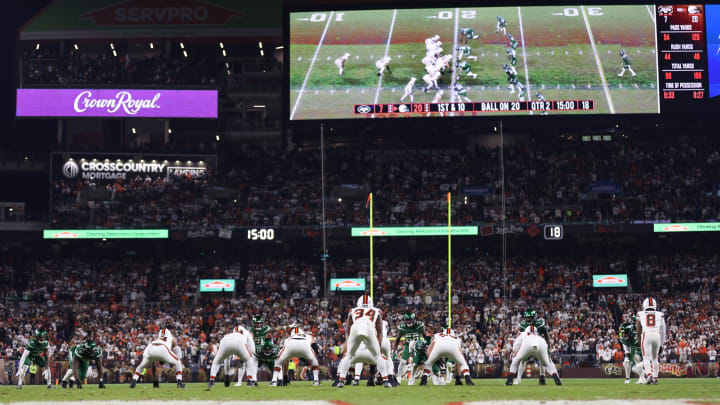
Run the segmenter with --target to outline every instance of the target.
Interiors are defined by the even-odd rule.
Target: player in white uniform
[[[391,60],[391,57],[387,56],[376,61],[376,67],[378,71],[377,75],[380,76],[386,69],[391,75],[392,73],[390,69],[389,64]]]
[[[435,63],[436,59],[434,55],[430,53],[427,53],[421,60],[421,61],[425,67],[426,72],[429,68],[435,65]]]
[[[456,385],[463,385],[460,381],[460,373],[464,377],[466,385],[474,385],[470,377],[469,370],[466,360],[462,352],[461,346],[462,342],[460,338],[456,336],[454,330],[447,328],[441,333],[436,333],[428,349],[428,358],[424,364],[423,376],[419,385],[427,385],[427,379],[431,372],[431,368],[436,361],[443,358],[447,358],[453,361],[457,366]]]
[[[646,378],[646,384],[658,385],[659,362],[658,357],[665,340],[666,327],[663,313],[657,310],[657,301],[649,296],[643,302],[643,310],[637,313],[636,328],[638,336],[640,336],[640,346],[642,351],[643,361],[643,367]]]
[[[363,295],[358,300],[357,305],[350,313],[347,318],[345,327],[346,333],[346,352],[339,367],[340,381],[336,386],[343,389],[345,376],[347,375],[352,359],[356,357],[361,344],[364,343],[380,372],[386,387],[392,387],[392,385],[388,380],[388,375],[383,362],[386,358],[382,354],[378,337],[382,335],[382,321],[381,311],[373,306],[372,298],[368,295]]]
[[[438,45],[440,38],[440,36],[436,34],[432,37],[425,39],[426,50],[429,51],[434,50]]]
[[[315,386],[320,386],[319,375],[319,363],[315,352],[312,347],[314,342],[311,334],[304,332],[301,328],[295,327],[291,329],[290,337],[286,339],[280,352],[274,364],[274,370],[272,380],[274,384],[282,380],[282,366],[285,361],[297,357],[307,360],[311,365]]]
[[[432,103],[439,103],[442,96],[443,96],[444,92],[443,90],[439,90],[435,95],[433,98]],[[432,112],[428,112],[426,116],[430,116]],[[440,116],[444,116],[444,113],[440,112]]]
[[[424,88],[424,92],[427,93],[429,89],[433,88],[439,89],[437,81],[440,77],[440,73],[437,71],[433,70],[432,72],[427,74],[423,76],[423,81],[428,85]]]
[[[450,67],[450,63],[452,59],[452,55],[444,55],[436,60],[435,65],[436,70],[441,71],[439,72],[444,73],[446,69]]]
[[[236,326],[231,333],[222,338],[217,352],[212,363],[208,387],[213,387],[215,382],[216,377],[222,363],[225,363],[225,374],[229,373],[228,362],[224,361],[232,355],[238,356],[246,366],[248,386],[256,386],[255,377],[257,373],[257,360],[254,356],[255,351],[255,347],[252,334],[242,326]]]
[[[160,361],[175,367],[176,373],[177,388],[187,388],[182,381],[182,372],[183,368],[182,361],[182,352],[171,332],[167,328],[162,328],[159,332],[158,338],[147,345],[144,351],[142,360],[135,371],[130,384],[130,388],[135,388],[137,382],[143,370],[156,361]]]
[[[343,76],[344,72],[344,66],[345,62],[349,59],[350,55],[350,53],[345,53],[344,55],[336,59],[335,62],[336,67],[339,69],[339,76]]]
[[[513,345],[513,351],[510,372],[507,376],[506,385],[513,385],[517,375],[520,363],[533,356],[552,376],[556,385],[562,385],[562,382],[558,375],[555,365],[550,361],[548,353],[548,344],[542,337],[537,334],[537,329],[534,325],[530,325],[518,335]]]
[[[410,98],[410,103],[414,102],[413,89],[414,84],[416,83],[416,79],[415,77],[411,77],[410,81],[409,81],[404,90],[404,95],[402,96],[400,101],[404,101],[405,98],[409,96]]]
[[[394,373],[394,365],[391,359],[391,345],[388,336],[389,325],[387,321],[382,320],[382,337],[380,346],[382,355],[385,359],[381,360],[384,364],[385,369],[388,374],[388,379],[393,386],[398,386]],[[374,386],[374,383],[378,367],[372,363],[374,359],[370,358],[369,351],[367,351],[367,347],[363,344],[357,352],[366,351],[361,357],[356,354],[356,357],[369,358],[369,362],[370,365],[367,386]],[[362,369],[363,361],[355,363],[354,381],[353,381],[352,385],[359,385]]]

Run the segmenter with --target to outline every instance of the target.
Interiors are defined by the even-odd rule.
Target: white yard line
[[[593,52],[603,86],[604,91],[609,107],[611,114],[615,114],[614,106],[609,91],[608,86],[602,65],[596,47],[593,34],[592,33],[586,12],[585,11],[584,6],[581,5],[581,10],[586,27],[587,32],[589,36],[590,41]]]
[[[391,40],[397,13],[397,8],[393,12],[393,16],[391,24],[388,35],[388,37],[384,57],[387,57]],[[374,100],[374,104],[378,104],[379,93],[381,88],[382,78],[385,72],[383,72],[378,79],[378,83],[376,92]],[[375,118],[375,114],[371,114],[371,118]]]
[[[646,5],[646,9],[647,9],[654,26],[654,32],[657,32],[656,19],[655,15],[651,10],[649,5]],[[656,83],[659,83],[659,72],[658,61],[657,56],[655,59],[654,57],[656,68],[655,66],[656,78]],[[658,86],[657,97],[657,112],[659,115],[660,111],[660,95],[661,93],[660,86]]]
[[[326,34],[331,21],[332,21],[334,12],[331,11],[328,19],[316,49],[305,77],[301,88],[290,116],[290,120],[292,120],[299,104],[301,98],[304,92],[307,82],[313,66],[316,59],[321,46]]]
[[[457,74],[456,70],[457,56],[457,47],[459,24],[459,8],[456,8],[455,11],[454,32],[453,41],[453,56],[451,68],[451,78],[450,99],[450,103],[454,102],[455,98],[455,93],[454,89],[456,82],[456,78]],[[453,116],[455,114],[450,114]]]
[[[522,47],[523,55],[523,60],[526,79],[526,90],[527,100],[531,102],[531,92],[529,84],[529,76],[527,64],[526,50],[525,45],[523,25],[522,20],[521,9],[519,6],[517,7],[518,13],[520,30]],[[530,115],[534,115],[534,112],[531,110],[529,110]]]

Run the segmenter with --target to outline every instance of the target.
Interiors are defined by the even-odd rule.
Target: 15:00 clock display
[[[261,228],[263,229],[256,228],[252,228],[247,230],[247,240],[275,240],[275,230],[271,228]]]

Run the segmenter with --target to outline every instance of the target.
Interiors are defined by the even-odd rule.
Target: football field
[[[325,382],[319,387],[314,387],[311,383],[297,382],[288,387],[269,387],[265,381],[258,388],[234,387],[225,388],[221,383],[210,391],[204,383],[188,384],[188,389],[177,389],[173,383],[162,384],[160,389],[153,389],[151,384],[140,384],[133,391],[126,385],[109,385],[102,391],[92,384],[84,386],[82,390],[72,389],[48,389],[44,386],[26,386],[21,391],[12,386],[0,386],[0,403],[21,402],[44,403],[58,401],[65,403],[83,403],[91,405],[111,402],[118,405],[123,402],[136,404],[143,400],[150,404],[200,404],[239,403],[260,405],[265,404],[333,404],[337,405],[354,404],[359,405],[383,403],[396,405],[439,404],[455,404],[483,401],[490,403],[502,403],[506,400],[523,400],[525,404],[539,404],[543,401],[571,400],[569,404],[623,404],[627,403],[646,404],[681,404],[680,398],[695,404],[720,403],[720,379],[710,378],[661,379],[658,386],[624,384],[622,379],[565,379],[562,386],[555,386],[550,379],[547,386],[537,386],[537,379],[525,379],[520,386],[504,386],[504,380],[498,379],[474,380],[476,386],[403,386],[392,389],[381,387],[365,387],[365,380],[357,387],[350,386],[340,389],[331,387],[330,382]],[[665,400],[665,402],[651,402],[655,400]],[[595,400],[614,400],[601,402]],[[554,402],[544,402],[549,405]]]
[[[503,64],[511,64],[506,50],[511,47],[508,37],[496,31],[496,16],[507,20],[506,31],[517,40],[515,69],[520,83],[527,88],[526,100],[536,100],[537,91],[548,100],[595,100],[595,113],[659,113],[654,6],[566,6],[374,10],[338,12],[299,12],[290,14],[290,119],[315,119],[358,118],[353,112],[354,104],[399,103],[409,79],[415,76],[414,102],[431,102],[437,90],[423,91],[425,39],[439,34],[444,54],[452,55],[454,62],[469,62],[476,77],[446,71],[437,83],[444,92],[440,102],[457,102],[452,86],[456,81],[467,88],[467,97],[473,101],[517,101],[519,96],[510,92]],[[621,49],[625,50],[637,75],[632,77],[629,71],[619,78],[622,68]],[[378,77],[375,61],[389,55],[391,71]],[[344,75],[340,76],[334,61],[346,52],[351,54],[344,67]],[[465,41],[458,31],[464,28],[472,28],[477,38]],[[457,46],[470,46],[473,61],[456,51]],[[549,114],[576,114],[580,112],[554,111]],[[533,113],[525,111],[503,114],[528,115]]]

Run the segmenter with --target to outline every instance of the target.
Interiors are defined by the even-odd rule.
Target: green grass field
[[[327,13],[299,13],[291,15],[290,78],[290,106],[294,119],[357,118],[353,113],[353,104],[382,103],[398,103],[409,78],[416,77],[415,102],[430,102],[435,92],[422,93],[424,68],[420,61],[425,53],[424,37],[440,34],[444,54],[452,54],[454,45],[464,45],[455,35],[456,28],[472,27],[480,37],[468,43],[477,59],[468,61],[477,77],[461,76],[459,80],[468,90],[468,97],[473,101],[517,101],[517,96],[509,92],[502,66],[507,60],[507,38],[495,32],[495,15],[502,15],[507,21],[507,32],[513,34],[521,45],[516,49],[518,80],[529,89],[529,98],[534,100],[538,90],[549,100],[571,100],[594,99],[596,113],[655,113],[658,109],[657,73],[654,16],[647,6],[610,6],[584,7],[545,6],[541,7],[515,7],[358,11],[331,15]],[[622,47],[628,53],[637,76],[617,76],[623,67],[618,52]],[[386,54],[392,58],[390,74],[386,72],[379,81],[374,63]],[[456,101],[449,90],[453,81],[452,74],[445,74],[439,81],[440,87],[446,90],[441,102]],[[339,76],[334,60],[346,52],[350,53],[343,77]],[[551,114],[575,114],[579,112],[551,112]],[[590,40],[591,32],[595,41],[593,46]]]
[[[393,389],[378,387],[365,387],[364,382],[358,387],[347,386],[341,390],[331,387],[329,382],[324,382],[322,386],[316,388],[309,383],[294,383],[289,387],[270,387],[264,382],[258,388],[238,387],[225,388],[221,383],[210,391],[205,384],[188,384],[188,389],[177,389],[172,383],[164,384],[158,389],[153,389],[150,384],[141,384],[133,391],[126,385],[108,385],[107,389],[101,390],[95,385],[86,385],[82,390],[72,389],[56,389],[48,390],[43,386],[26,386],[21,391],[12,386],[0,386],[0,403],[38,401],[42,402],[61,401],[71,402],[121,400],[126,401],[149,400],[204,401],[256,401],[260,400],[281,402],[292,400],[321,400],[358,405],[384,403],[396,405],[443,404],[455,402],[510,400],[587,400],[610,399],[686,399],[711,403],[720,403],[720,379],[708,378],[691,379],[661,379],[659,386],[624,384],[622,379],[566,379],[563,386],[555,386],[550,379],[545,387],[537,386],[537,379],[525,379],[522,385],[506,387],[500,379],[475,380],[476,386],[403,386]]]

